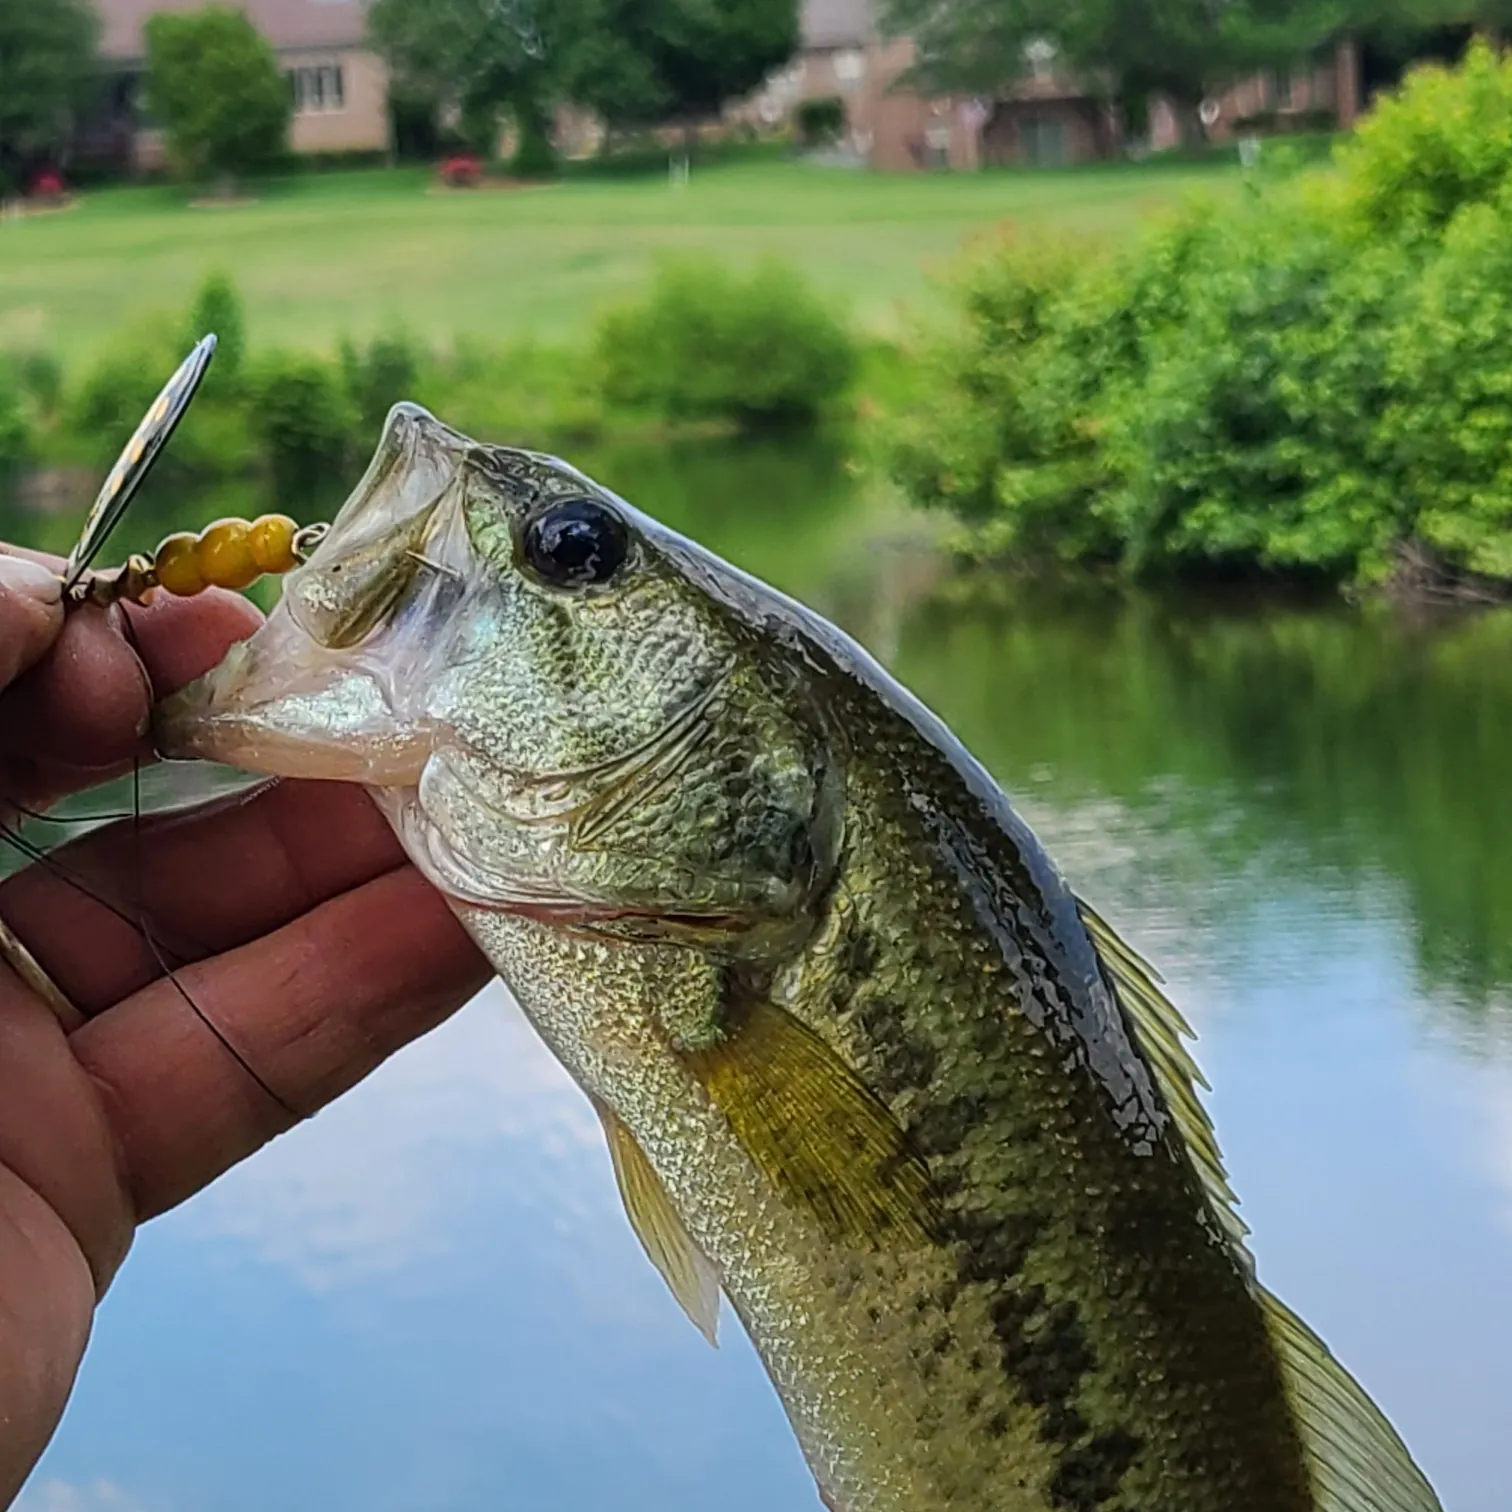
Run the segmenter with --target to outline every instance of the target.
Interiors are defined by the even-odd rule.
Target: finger
[[[363,790],[346,784],[286,781],[245,800],[222,802],[191,813],[115,823],[63,848],[0,885],[0,914],[66,995],[86,1015],[97,1013],[162,975],[163,963],[176,966],[236,947],[282,926],[318,904],[401,865],[404,857],[391,829]]]
[[[94,1085],[73,1056],[70,1045],[45,1004],[15,983],[0,979],[0,1106],[6,1115],[0,1122],[0,1167],[17,1175],[60,1216],[89,1262],[97,1291],[102,1292],[128,1250],[133,1227],[133,1211],[121,1180],[112,1130],[103,1113]]]
[[[178,983],[257,1077],[255,1081],[167,979],[158,981],[78,1031],[70,1042],[81,1064],[97,1083],[121,1153],[122,1167],[140,1219],[179,1203],[292,1124],[289,1108],[308,1116],[363,1078],[396,1050],[441,1022],[481,987],[490,970],[440,897],[412,868],[404,867],[331,900],[272,935],[179,972]]]
[[[190,600],[158,594],[150,606],[81,607],[71,612],[44,656],[0,700],[0,757],[15,801],[36,804],[97,783],[153,756],[146,734],[151,703],[216,664],[231,644],[249,635],[261,621],[256,607],[238,595],[213,590]]]
[[[62,628],[63,618],[60,580],[46,568],[25,558],[0,553],[0,688],[7,686],[46,652]]]
[[[77,1245],[56,1213],[15,1174],[0,1167],[0,1272],[18,1305],[0,1308],[0,1357],[7,1366],[0,1374],[0,1506],[10,1506],[51,1436],[69,1395],[88,1335],[96,1298],[91,1276]]]

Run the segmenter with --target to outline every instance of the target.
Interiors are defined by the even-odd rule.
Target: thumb
[[[0,547],[0,689],[6,686],[38,660],[58,636],[64,622],[61,579],[47,567],[23,557],[7,554],[7,548]]]

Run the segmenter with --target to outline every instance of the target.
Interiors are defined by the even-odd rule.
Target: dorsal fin
[[[1193,1162],[1215,1215],[1229,1237],[1236,1256],[1247,1274],[1253,1275],[1253,1261],[1244,1242],[1249,1228],[1238,1215],[1236,1198],[1223,1165],[1215,1131],[1197,1092],[1211,1089],[1186,1046],[1195,1037],[1187,1021],[1160,988],[1160,975],[1133,951],[1085,901],[1077,899],[1079,913],[1139,1044],[1150,1064]]]
[[[1185,1044],[1194,1032],[1158,985],[1160,978],[1087,903],[1078,900],[1078,909],[1137,1040],[1151,1066],[1209,1199],[1263,1310],[1312,1479],[1316,1512],[1442,1512],[1440,1503],[1390,1424],[1362,1389],[1304,1322],[1254,1281],[1253,1261],[1244,1242],[1248,1230],[1238,1215],[1213,1128],[1196,1090],[1209,1088]]]
[[[1318,1512],[1442,1512],[1441,1503],[1387,1419],[1312,1330],[1278,1299],[1261,1290],[1260,1296],[1271,1335],[1280,1359],[1287,1393],[1304,1444]]]

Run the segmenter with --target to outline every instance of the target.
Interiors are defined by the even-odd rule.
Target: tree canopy
[[[147,104],[166,132],[170,154],[183,171],[191,175],[227,177],[267,164],[285,150],[292,107],[289,88],[272,48],[243,12],[215,4],[191,12],[155,14],[147,23]]]
[[[613,124],[637,124],[714,115],[728,101],[750,93],[774,70],[790,58],[800,42],[798,0],[587,0],[594,12],[575,39],[569,67],[569,86],[576,102],[594,110]]]
[[[798,44],[798,0],[375,0],[368,17],[372,40],[407,87],[423,89],[459,108],[472,136],[488,136],[502,110],[513,112],[523,140],[544,129],[552,105],[566,101],[591,109],[616,126],[712,115],[727,101],[755,89],[771,70],[789,58]]]
[[[390,0],[375,0],[369,12],[369,32],[374,43],[404,86],[423,91],[461,110],[464,129],[479,149],[490,149],[502,110],[513,113],[524,141],[543,134],[550,104],[560,94],[563,40],[579,0]]]
[[[0,183],[15,173],[28,157],[56,153],[70,137],[76,109],[87,94],[94,77],[93,63],[99,24],[90,0],[10,0],[0,6]]]

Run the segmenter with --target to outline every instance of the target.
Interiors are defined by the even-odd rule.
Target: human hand
[[[387,825],[360,789],[333,784],[288,782],[206,812],[106,827],[60,852],[61,869],[34,867],[0,885],[0,914],[85,1018],[71,1033],[55,1011],[0,964],[0,1508],[12,1501],[58,1423],[89,1334],[94,1307],[124,1260],[137,1224],[181,1202],[285,1129],[353,1086],[393,1052],[442,1021],[481,986],[491,972],[438,895],[404,859]],[[0,823],[7,803],[38,808],[150,756],[144,733],[150,702],[200,674],[259,622],[255,608],[230,593],[62,615],[53,560],[0,554]],[[151,942],[136,919],[152,920]]]

